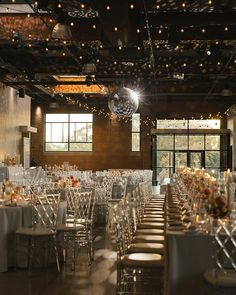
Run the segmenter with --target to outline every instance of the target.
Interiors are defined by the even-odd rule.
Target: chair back
[[[77,196],[75,199],[75,217],[77,220],[82,219],[80,220],[85,220],[87,223],[91,216],[93,209],[94,203],[92,199],[93,193],[93,191],[89,191],[87,192],[80,192],[75,195]]]
[[[67,215],[74,215],[76,203],[76,199],[79,198],[79,194],[78,193],[80,192],[80,188],[67,188],[65,191],[65,197],[67,204]]]
[[[32,208],[33,212],[32,217],[32,224],[34,228],[38,228],[39,227],[55,229],[57,225],[58,210],[60,201],[60,194],[41,194],[33,193],[32,196]]]
[[[218,219],[218,224],[217,228],[215,232],[214,238],[216,246],[215,259],[217,265],[219,269],[232,269],[236,270],[236,223],[233,219],[231,223],[226,223],[223,219]]]

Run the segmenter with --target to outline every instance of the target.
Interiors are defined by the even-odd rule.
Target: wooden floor
[[[110,239],[107,235],[103,226],[96,229],[97,233],[95,241],[95,262],[91,269],[89,268],[84,250],[83,249],[79,255],[75,271],[71,271],[70,265],[63,265],[61,273],[58,274],[55,266],[52,266],[46,269],[33,269],[30,273],[26,270],[17,270],[11,269],[5,273],[0,273],[0,295],[81,295],[111,295],[116,294],[116,253],[113,249],[112,241]]]

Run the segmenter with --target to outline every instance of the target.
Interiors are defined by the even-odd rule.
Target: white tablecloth
[[[213,294],[213,288],[204,280],[203,273],[207,270],[216,266],[213,257],[212,259],[214,253],[213,236],[194,233],[174,232],[167,232],[167,252],[166,271],[167,269],[166,278],[166,295],[190,295]]]
[[[24,170],[22,166],[1,166],[0,169],[0,182],[2,182],[7,178],[12,181],[14,182],[21,183],[23,179],[24,174]]]
[[[6,272],[8,269],[8,267],[14,266],[16,261],[15,256],[15,231],[22,226],[27,226],[28,228],[31,224],[32,211],[30,206],[21,207],[19,206],[14,207],[2,206],[0,209],[0,272]],[[66,201],[60,203],[59,207],[58,218],[58,223],[64,223],[65,219],[66,209]]]

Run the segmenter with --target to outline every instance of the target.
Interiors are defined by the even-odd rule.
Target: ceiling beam
[[[236,12],[213,13],[193,12],[150,12],[149,10],[148,15],[150,26],[154,26],[152,27],[163,25],[170,25],[172,24],[182,26],[188,26],[193,25],[197,26],[224,25],[236,25]],[[143,25],[145,25],[145,20],[143,16]]]

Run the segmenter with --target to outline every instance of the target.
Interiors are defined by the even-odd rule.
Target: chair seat
[[[162,229],[153,229],[147,228],[149,229],[138,229],[135,231],[135,235],[157,235],[164,234],[164,230]]]
[[[209,283],[214,286],[223,287],[227,287],[232,288],[236,287],[236,270],[226,270],[216,269],[212,269],[207,271],[204,273],[204,276],[208,283]]]
[[[164,223],[152,222],[145,222],[141,223],[137,226],[142,229],[143,228],[157,228],[164,229]]]
[[[128,254],[121,257],[121,261],[120,261],[123,266],[130,267],[134,267],[153,268],[159,268],[164,266],[164,263],[163,258],[160,254],[148,253],[131,253],[133,254]]]
[[[57,231],[76,231],[82,229],[84,229],[84,225],[80,224],[68,223],[64,224],[61,224],[57,225]]]
[[[129,245],[128,249],[128,253],[152,253],[163,254],[164,252],[164,245],[161,243],[152,243],[144,242],[142,243],[133,243]]]
[[[143,243],[141,242],[149,243],[164,242],[165,238],[164,239],[164,235],[147,235],[143,234],[145,235],[135,235],[133,239],[133,242],[136,243]]]
[[[157,217],[153,216],[155,217],[150,217],[142,218],[142,221],[140,222],[164,222],[165,219],[161,217]]]
[[[163,218],[164,214],[160,214],[162,213],[158,214],[145,214],[141,217],[146,218]]]
[[[164,213],[164,209],[160,208],[156,209],[158,208],[152,209],[154,208],[145,208],[144,213],[145,214],[159,214],[159,212],[162,213]]]
[[[16,231],[16,234],[20,235],[31,236],[50,236],[55,234],[55,231],[51,229],[47,228],[36,228],[38,229],[32,228],[21,228]]]
[[[152,208],[158,208],[156,209],[160,208],[163,209],[164,207],[164,205],[158,204],[147,204],[145,207],[145,209]]]

